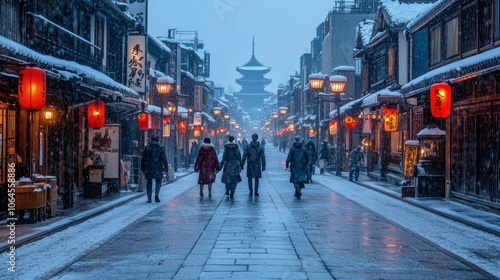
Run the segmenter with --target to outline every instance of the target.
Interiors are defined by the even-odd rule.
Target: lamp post
[[[283,118],[283,123],[284,121],[284,117],[288,112],[288,108],[284,106],[282,106],[278,108],[278,112],[281,117]],[[280,142],[282,141],[281,139],[281,135],[280,138]],[[280,134],[283,135],[283,133]]]
[[[277,119],[279,118],[279,114],[277,112],[273,112],[275,113],[272,113],[272,117],[274,120],[274,147],[278,146],[279,144],[277,140],[278,140],[277,135]]]
[[[215,141],[217,153],[219,153],[219,130],[218,132],[219,127],[218,126],[220,125],[219,122],[220,115],[222,114],[222,108],[220,107],[214,107],[212,111],[213,115],[215,116],[216,122],[215,137]]]
[[[164,115],[165,99],[171,99],[171,94],[174,83],[174,79],[169,76],[161,77],[157,79],[155,87],[157,92],[160,96],[161,100],[161,140],[162,144],[163,142],[165,121],[164,119],[165,117]],[[177,172],[177,153],[176,134],[174,134],[174,171]],[[171,119],[173,119],[174,105],[166,109],[170,112]]]
[[[346,77],[339,75],[334,75],[329,77],[320,73],[318,73],[309,75],[309,82],[310,88],[316,92],[323,89],[325,81],[329,84],[329,92],[335,95],[334,101],[336,109],[336,113],[337,127],[340,123],[340,104],[341,100],[340,97],[344,90],[346,82]],[[340,138],[339,133],[337,133],[336,142],[336,175],[341,176],[342,174],[340,168]],[[319,98],[320,96],[318,92],[316,98],[318,105],[318,115],[319,113]],[[316,123],[319,124],[319,116],[317,116]]]

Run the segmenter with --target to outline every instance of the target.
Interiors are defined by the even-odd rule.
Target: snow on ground
[[[432,213],[415,206],[410,205],[400,200],[390,198],[386,195],[380,193],[357,185],[353,183],[343,180],[341,184],[336,183],[332,184],[332,176],[315,176],[314,180],[319,183],[323,184],[337,193],[354,201],[364,206],[391,221],[404,227],[408,230],[438,245],[442,248],[472,263],[494,275],[500,277],[500,238],[496,236],[476,229]]]
[[[161,203],[145,204],[145,197],[134,200],[120,207],[115,208],[96,217],[32,243],[23,246],[16,249],[16,269],[15,273],[11,272],[6,269],[0,270],[0,279],[45,279],[61,269],[68,266],[85,254],[87,254],[101,246],[125,228],[137,220],[145,216],[150,212],[159,207],[164,207],[166,201],[170,200],[186,191],[197,184],[197,174],[193,174],[162,187],[160,194]]]

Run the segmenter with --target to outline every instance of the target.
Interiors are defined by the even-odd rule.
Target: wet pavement
[[[214,197],[199,198],[198,188],[195,184],[187,191],[164,202],[146,215],[131,224],[110,240],[81,258],[53,277],[53,279],[89,279],[93,278],[122,279],[452,279],[487,279],[489,275],[470,263],[402,226],[355,202],[353,198],[348,199],[331,188],[334,184],[351,189],[351,183],[334,176],[314,176],[315,183],[307,185],[300,199],[294,197],[294,190],[284,166],[285,155],[274,149],[266,149],[267,167],[260,185],[260,197],[248,196],[246,178],[238,185],[234,201],[225,197],[219,174],[214,189]]]

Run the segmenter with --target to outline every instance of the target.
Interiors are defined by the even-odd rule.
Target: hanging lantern
[[[88,104],[87,109],[87,113],[88,125],[90,128],[99,129],[103,127],[104,126],[105,116],[105,105],[104,101],[101,100],[97,100],[96,102]]]
[[[354,129],[356,127],[357,123],[356,119],[350,116],[346,116],[346,118],[344,120],[346,129]]]
[[[385,108],[383,112],[384,126],[384,130],[388,132],[393,132],[397,130],[398,126],[398,112],[396,108]]]
[[[45,71],[39,68],[35,67],[26,67],[19,71],[18,78],[18,97],[21,108],[29,110],[41,110],[45,104],[46,100],[46,75]]]
[[[329,131],[330,135],[337,135],[337,121],[335,120],[330,120],[329,123]]]
[[[170,124],[171,122],[171,116],[165,116],[163,120],[164,124]]]
[[[137,117],[138,123],[138,127],[140,131],[143,131],[148,130],[149,126],[149,114],[142,112],[144,113],[140,113]]]
[[[180,119],[177,123],[177,128],[179,133],[184,134],[182,133],[186,133],[187,129],[187,121],[184,119]]]
[[[451,87],[446,83],[437,83],[432,85],[430,91],[430,106],[431,112],[433,117],[438,118],[446,118],[450,115],[451,111],[451,93],[452,95]]]

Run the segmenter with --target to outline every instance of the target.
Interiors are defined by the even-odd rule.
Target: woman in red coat
[[[195,163],[194,168],[195,172],[199,172],[198,184],[200,185],[200,196],[203,197],[203,185],[206,184],[208,185],[209,197],[212,197],[211,191],[213,182],[215,182],[216,174],[220,169],[219,161],[218,160],[214,145],[211,143],[210,138],[205,138],[203,143],[200,145],[198,154]]]

